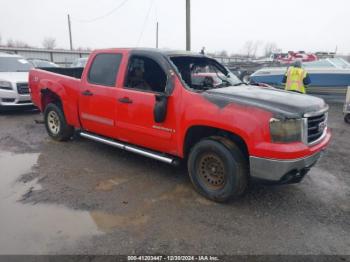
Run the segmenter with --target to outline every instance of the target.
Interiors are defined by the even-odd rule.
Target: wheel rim
[[[52,134],[57,135],[59,133],[60,129],[60,120],[58,114],[54,111],[50,111],[48,114],[48,119],[47,117],[48,125],[49,129]]]
[[[197,172],[199,173],[199,177],[202,182],[208,189],[212,190],[216,190],[221,189],[225,186],[226,182],[226,177],[225,166],[223,162],[216,154],[211,153],[207,153],[203,155],[202,155],[200,159],[199,159]]]

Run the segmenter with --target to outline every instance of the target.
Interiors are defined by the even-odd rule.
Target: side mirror
[[[168,96],[165,94],[156,94],[155,97],[154,116],[154,121],[157,123],[161,123],[165,121],[166,117],[168,100]]]
[[[154,121],[157,123],[161,123],[165,121],[167,113],[168,98],[169,96],[172,92],[174,88],[174,78],[175,74],[172,70],[171,71],[167,78],[167,81],[165,89],[165,93],[156,94],[155,97],[154,116]]]

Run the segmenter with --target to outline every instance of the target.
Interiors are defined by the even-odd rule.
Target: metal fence
[[[89,51],[85,51],[57,50],[33,48],[20,48],[4,47],[0,47],[0,52],[12,53],[20,55],[28,59],[41,59],[51,61],[62,66],[66,67],[71,64],[74,60],[79,58],[86,57],[91,53]]]
[[[26,48],[4,47],[0,47],[0,52],[12,53],[20,55],[28,59],[41,59],[53,62],[62,66],[67,66],[75,60],[79,58],[86,57],[91,53],[88,51],[78,51],[50,49],[32,48]],[[216,59],[222,63],[227,65],[233,62],[240,62],[248,60],[245,58],[213,56]]]
[[[0,45],[0,52],[2,52],[18,54],[28,59],[42,59],[46,60],[51,61],[62,66],[68,66],[76,59],[89,56],[90,52],[88,51],[81,51],[75,50],[73,51],[69,50],[65,50],[32,48],[24,48],[2,47]],[[241,56],[233,57],[227,57],[211,55],[212,57],[216,59],[220,62],[226,65],[248,63],[252,63],[252,59],[245,57],[239,57]],[[350,56],[343,56],[344,59],[350,61]]]

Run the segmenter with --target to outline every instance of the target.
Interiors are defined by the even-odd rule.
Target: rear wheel
[[[73,134],[75,129],[71,126],[67,124],[63,111],[58,105],[51,103],[50,102],[45,109],[44,113],[44,117],[46,129],[50,137],[51,137],[55,140],[60,141],[65,141],[69,139]]]
[[[230,141],[230,144],[225,143],[225,139],[210,139],[205,139],[196,144],[191,151],[188,161],[188,169],[191,180],[196,190],[204,196],[212,200],[220,202],[224,202],[243,194],[247,186],[248,172],[247,163],[241,151],[235,144]]]

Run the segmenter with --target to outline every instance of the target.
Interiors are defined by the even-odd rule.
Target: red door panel
[[[80,90],[79,109],[79,115],[83,129],[94,133],[114,138],[117,138],[117,131],[115,123],[117,112],[117,101],[116,101],[118,73],[122,60],[122,54],[109,51],[105,53],[98,53],[93,56],[90,62],[86,67],[89,68],[83,77]]]
[[[125,89],[119,89],[117,94],[118,100],[118,115],[116,125],[118,129],[118,135],[121,140],[134,144],[160,151],[176,154],[177,152],[175,140],[176,124],[174,113],[173,97],[169,97],[167,115],[166,120],[162,123],[156,123],[154,120],[153,111],[155,103],[155,93],[129,89],[123,88]],[[119,101],[121,99],[129,99],[128,103]]]
[[[115,125],[116,107],[116,87],[110,87],[94,85],[89,84],[87,87],[81,87],[81,93],[79,102],[80,116],[81,122],[84,129],[85,130],[110,137],[117,137],[116,129]]]

